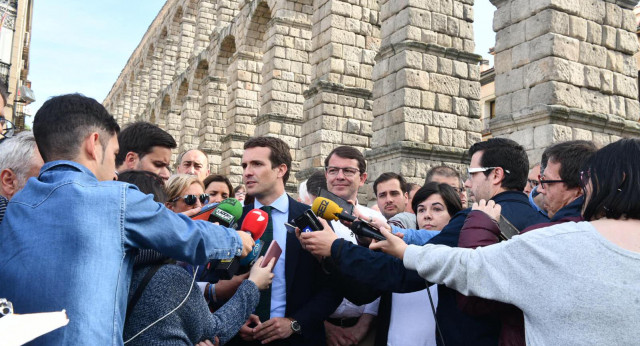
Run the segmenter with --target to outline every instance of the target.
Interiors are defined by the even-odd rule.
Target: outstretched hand
[[[301,243],[302,247],[316,256],[327,257],[331,256],[331,247],[333,243],[338,237],[329,225],[323,218],[318,218],[323,227],[322,230],[311,232],[300,232],[300,229],[296,230],[296,234]]]
[[[370,249],[375,250],[380,250],[388,254],[403,260],[403,258],[405,251],[408,246],[403,239],[394,235],[385,227],[380,228],[381,234],[387,238],[383,241],[378,241],[374,240],[370,246]]]

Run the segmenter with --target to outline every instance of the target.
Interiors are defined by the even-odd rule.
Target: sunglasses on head
[[[185,204],[186,204],[190,206],[195,204],[198,199],[200,200],[201,204],[206,205],[209,201],[209,194],[204,193],[206,194],[195,195],[189,194],[190,195],[179,196],[169,201],[171,202],[175,202],[179,200],[180,199],[184,199]]]

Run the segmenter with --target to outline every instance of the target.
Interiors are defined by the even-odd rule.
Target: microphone
[[[263,245],[259,240],[264,233],[268,225],[269,217],[265,211],[260,209],[254,209],[249,211],[245,217],[240,230],[250,233],[252,237],[256,242],[250,254],[243,259],[236,257],[226,260],[219,261],[215,269],[215,274],[221,279],[230,279],[237,273],[247,272],[252,264],[255,262],[260,255]]]
[[[204,206],[202,211],[191,218],[194,220],[205,220],[214,223],[216,222],[225,227],[232,227],[235,223],[242,215],[242,204],[237,200],[233,198],[227,198],[221,202],[216,206],[214,205],[210,207],[208,205]]]
[[[311,209],[317,216],[329,221],[343,220],[351,223],[349,229],[359,236],[373,238],[377,240],[386,240],[378,228],[368,222],[355,217],[347,213],[336,203],[324,197],[319,197],[314,200]]]
[[[202,207],[199,213],[196,214],[191,217],[192,220],[200,220],[209,221],[209,218],[212,212],[217,208],[220,203],[211,203]]]

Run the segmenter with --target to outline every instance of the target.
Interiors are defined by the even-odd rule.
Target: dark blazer
[[[288,233],[285,254],[285,261],[286,301],[285,316],[296,320],[301,324],[302,335],[293,333],[288,339],[270,343],[270,345],[276,344],[281,345],[326,345],[324,326],[323,322],[339,305],[343,298],[337,291],[331,289],[328,280],[328,276],[323,272],[319,263],[308,251],[303,250],[299,241],[293,233]],[[289,223],[310,207],[294,200],[289,195]],[[246,214],[254,208],[254,203],[244,206],[242,218],[238,221],[241,225]],[[233,344],[238,345],[249,344],[236,337]]]
[[[332,260],[346,278],[356,280],[379,291],[379,295],[385,292],[405,293],[421,290],[426,287],[425,282],[416,271],[407,270],[401,260],[380,252],[374,252],[337,239],[332,245]],[[500,328],[500,322],[498,318],[494,318],[470,316],[459,309],[456,298],[456,292],[440,284],[438,288],[438,296],[437,319],[446,345],[497,345]],[[548,219],[533,209],[529,204],[527,196],[523,192],[508,191],[496,195],[491,199],[502,206],[502,214],[515,226],[519,229],[523,229],[531,225],[548,221]],[[447,226],[436,236],[428,242],[432,244],[440,244],[457,247],[460,231],[469,212],[470,208],[454,215]],[[437,343],[441,344],[438,336]]]

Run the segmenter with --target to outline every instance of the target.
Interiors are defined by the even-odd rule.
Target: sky
[[[30,66],[29,77],[37,101],[28,106],[27,113],[34,114],[45,101],[56,95],[78,92],[102,102],[108,93],[151,23],[164,4],[165,0],[105,0],[101,1],[87,0],[36,0],[34,4],[34,13],[30,53]],[[489,48],[493,47],[496,37],[492,29],[492,20],[495,7],[487,0],[476,0],[474,7],[476,51],[493,64],[493,57],[488,54]],[[27,117],[26,121],[30,126],[34,117]]]

